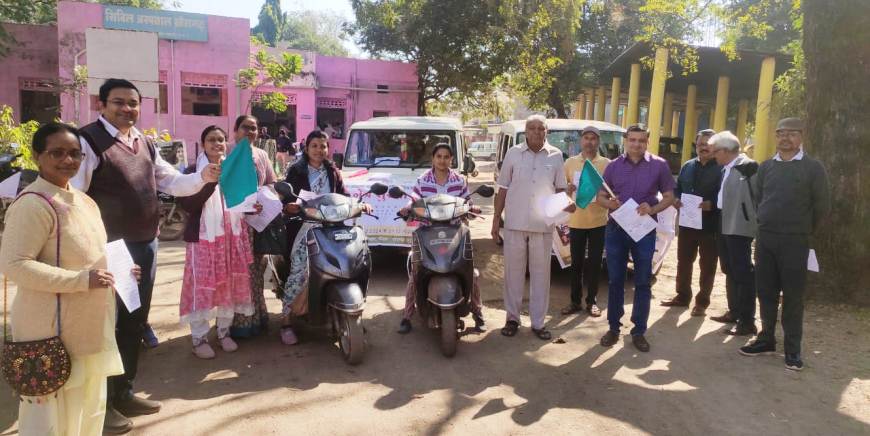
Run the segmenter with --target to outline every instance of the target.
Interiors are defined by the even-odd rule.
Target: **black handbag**
[[[262,232],[254,232],[253,241],[253,251],[254,255],[281,255],[289,258],[289,244],[288,235],[283,214],[279,214]]]
[[[4,275],[4,346],[1,366],[4,377],[11,387],[20,397],[29,396],[44,396],[58,391],[69,379],[71,368],[71,359],[60,337],[61,333],[61,307],[60,294],[56,294],[57,326],[57,335],[46,339],[16,342],[7,341],[7,335],[6,302],[8,301],[7,280]],[[57,226],[57,257],[56,266],[60,267],[60,241],[61,233],[59,216],[53,204],[44,196],[35,192],[23,192],[18,198],[28,194],[35,194],[44,199],[54,209]]]

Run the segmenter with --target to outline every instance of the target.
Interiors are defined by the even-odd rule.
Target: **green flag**
[[[589,160],[585,160],[579,179],[579,184],[576,191],[575,203],[581,208],[585,209],[596,196],[598,192],[604,183],[602,176],[598,172]]]
[[[256,195],[258,188],[258,180],[251,148],[249,141],[245,138],[236,145],[221,165],[221,173],[219,182],[220,188],[226,201],[226,207],[230,209],[237,208],[241,211],[250,209],[256,201]]]

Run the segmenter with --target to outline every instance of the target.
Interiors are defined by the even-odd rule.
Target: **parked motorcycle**
[[[350,364],[357,364],[361,362],[365,350],[364,331],[361,321],[372,264],[366,235],[361,226],[345,224],[346,220],[354,220],[366,212],[362,199],[370,194],[385,195],[389,187],[376,182],[359,200],[333,193],[320,195],[306,200],[301,199],[300,218],[316,225],[309,229],[306,235],[308,254],[308,322],[313,325],[329,324],[345,360]],[[275,186],[276,191],[285,199],[297,199],[292,187],[287,182],[278,182]]]
[[[189,214],[178,206],[173,196],[158,191],[158,196],[160,203],[159,228],[158,239],[162,241],[172,241],[180,239],[183,234]]]
[[[0,153],[0,182],[8,178],[19,172],[21,173],[21,178],[18,185],[17,192],[20,192],[31,183],[35,181],[38,176],[38,171],[27,169],[23,169],[14,165],[16,159],[20,157],[20,154],[4,153]],[[0,234],[5,227],[5,217],[6,209],[14,199],[0,199]]]
[[[391,198],[409,197],[413,200],[407,217],[402,218],[419,220],[422,224],[413,232],[409,274],[413,274],[416,290],[416,303],[420,314],[430,328],[440,329],[440,348],[444,356],[451,357],[456,353],[459,334],[465,327],[461,318],[469,315],[471,307],[470,299],[473,283],[473,253],[470,230],[462,219],[468,216],[473,216],[468,199],[445,194],[439,194],[423,198],[412,197],[395,185],[388,191]],[[494,188],[482,184],[468,196],[475,194],[490,198],[494,193]]]

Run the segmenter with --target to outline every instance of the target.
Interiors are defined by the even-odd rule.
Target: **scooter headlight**
[[[455,204],[451,204],[433,205],[431,203],[428,207],[429,211],[429,218],[434,221],[446,221],[451,220],[454,216]]]
[[[324,221],[333,222],[339,222],[348,219],[350,215],[350,205],[346,203],[345,204],[333,205],[322,205],[320,208],[320,212]]]
[[[323,220],[323,216],[320,210],[319,210],[315,208],[307,207],[309,208],[304,208],[304,212],[307,218],[315,220]]]

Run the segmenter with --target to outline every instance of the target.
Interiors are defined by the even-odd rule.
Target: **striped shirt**
[[[467,197],[469,193],[466,182],[460,174],[450,169],[446,183],[442,185],[437,182],[434,172],[431,168],[421,175],[417,180],[413,192],[417,198],[423,198],[438,194],[446,194],[463,198]]]

